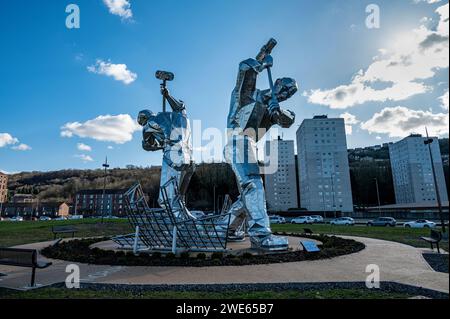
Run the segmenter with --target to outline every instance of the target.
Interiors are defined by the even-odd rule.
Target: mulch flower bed
[[[171,253],[163,254],[159,253],[134,255],[131,251],[120,251],[104,250],[97,248],[90,248],[91,245],[103,241],[109,240],[111,238],[102,238],[75,240],[59,243],[53,246],[50,246],[42,250],[42,255],[49,258],[81,263],[102,265],[121,266],[188,266],[195,267],[218,266],[237,266],[293,262],[308,260],[313,260],[326,259],[358,252],[364,249],[365,245],[354,240],[341,238],[336,236],[316,235],[307,237],[322,243],[320,252],[310,253],[303,251],[289,251],[285,253],[271,254],[253,255],[249,253],[245,253],[239,256],[220,253],[213,253],[208,257],[205,253],[200,253],[194,256],[188,253],[183,253],[176,256]],[[290,236],[303,237],[299,235],[290,234]]]
[[[426,253],[425,253],[424,252],[423,256],[428,263],[434,270],[438,272],[449,273],[449,255],[447,254]]]

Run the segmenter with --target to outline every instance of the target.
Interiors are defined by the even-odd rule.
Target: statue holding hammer
[[[166,190],[168,197],[171,201],[170,205],[176,218],[180,218],[182,207],[179,207],[179,202],[176,197],[177,192],[184,197],[190,180],[194,172],[194,164],[192,160],[191,132],[184,102],[173,97],[170,93],[166,86],[167,81],[172,81],[174,77],[173,73],[162,71],[156,71],[156,78],[163,81],[161,85],[161,93],[163,97],[163,111],[156,114],[148,110],[141,111],[138,116],[138,122],[143,128],[143,140],[142,145],[145,151],[154,151],[163,150],[163,156],[160,185],[163,186],[167,184]],[[164,209],[164,203],[161,190],[158,202]],[[166,100],[173,111],[166,112]],[[182,210],[187,214],[193,218],[188,211]],[[177,183],[170,183],[174,178]],[[178,190],[174,189],[178,184]]]
[[[231,208],[230,236],[233,236],[246,217],[247,219],[248,232],[253,248],[272,251],[277,250],[284,250],[288,248],[288,242],[286,238],[273,235],[271,229],[266,207],[265,193],[257,159],[257,154],[256,144],[272,126],[277,125],[287,129],[294,123],[295,114],[288,110],[281,109],[279,103],[288,99],[294,95],[298,89],[296,81],[290,78],[279,78],[273,84],[271,70],[273,63],[271,52],[277,43],[273,38],[261,50],[256,59],[252,58],[245,60],[239,64],[239,68],[236,85],[232,93],[231,102],[227,123],[227,127],[229,131],[228,140],[224,153],[227,162],[231,164],[237,180],[240,196]],[[257,76],[265,70],[268,72],[270,88],[265,90],[256,89]]]

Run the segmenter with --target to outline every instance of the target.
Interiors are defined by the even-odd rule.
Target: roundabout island
[[[229,244],[229,248],[224,252],[201,253],[185,252],[179,254],[141,251],[138,255],[130,250],[126,250],[113,241],[107,238],[97,238],[65,241],[43,249],[42,253],[45,257],[73,262],[100,265],[131,266],[179,266],[184,267],[188,266],[197,267],[220,266],[239,266],[282,263],[326,259],[358,252],[364,249],[365,245],[353,239],[345,239],[340,237],[321,235],[304,237],[292,234],[287,237],[289,241],[289,249],[282,252],[263,252],[256,249],[248,248],[248,238],[240,242],[233,242]],[[315,252],[308,252],[301,243],[314,242],[320,250]]]

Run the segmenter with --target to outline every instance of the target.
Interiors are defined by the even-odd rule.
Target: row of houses
[[[3,203],[1,208],[1,212],[0,216],[3,217],[10,218],[20,216],[25,219],[29,219],[38,218],[43,216],[53,218],[61,217],[65,217],[69,216],[70,212],[70,207],[67,203],[63,202],[59,203],[55,202],[40,203],[35,202],[31,203]]]
[[[62,217],[66,217],[70,215],[82,215],[87,217],[92,216],[117,216],[121,217],[125,216],[125,211],[124,207],[123,196],[125,189],[106,189],[104,195],[102,190],[83,190],[76,193],[74,203],[58,202],[40,202],[30,194],[15,194],[12,198],[10,202],[0,202],[0,217],[9,218],[20,216],[26,219],[30,219],[39,218],[43,216],[53,218]]]

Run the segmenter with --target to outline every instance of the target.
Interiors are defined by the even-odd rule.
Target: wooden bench
[[[303,228],[303,235],[313,235],[313,231],[309,228]]]
[[[442,239],[442,233],[438,231],[432,230],[431,229],[430,236],[431,237],[419,237],[423,240],[429,243],[430,243],[432,251],[434,248],[433,244],[434,245],[435,243],[438,251],[440,254],[439,243]]]
[[[59,234],[72,233],[72,239],[77,231],[78,233],[78,230],[73,226],[52,226],[52,232],[54,236],[54,239],[56,239],[58,233]]]
[[[4,265],[21,267],[25,267],[32,268],[31,287],[35,287],[35,275],[36,269],[43,269],[48,267],[53,264],[50,262],[38,262],[37,257],[37,250],[29,249],[7,248],[0,248],[0,265]]]

